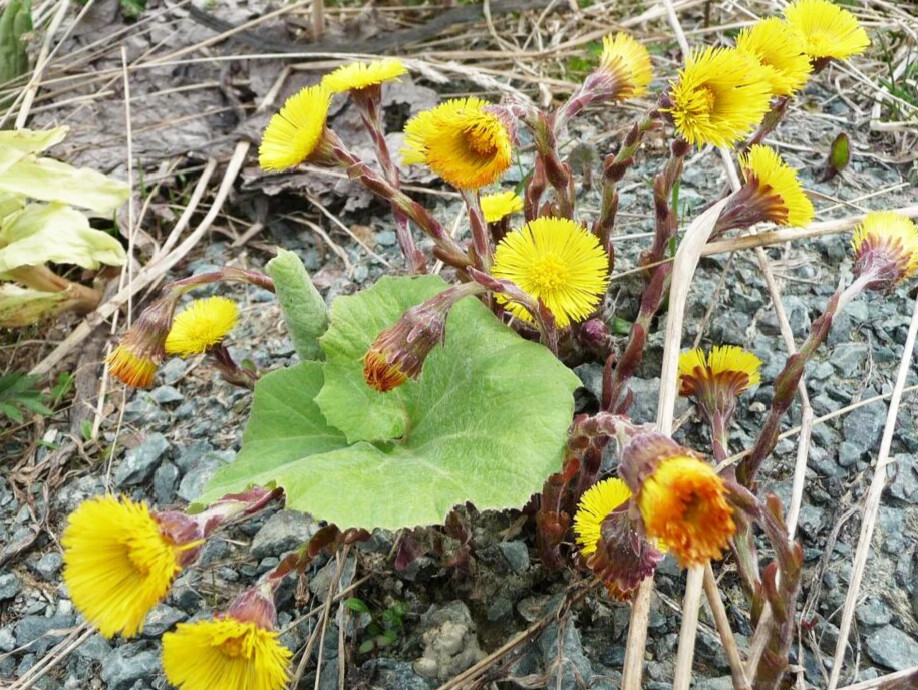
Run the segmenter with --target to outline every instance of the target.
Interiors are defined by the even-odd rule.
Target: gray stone
[[[151,397],[156,403],[161,404],[178,402],[184,400],[184,395],[177,389],[170,385],[164,385],[153,389],[150,393]]]
[[[549,677],[547,687],[568,690],[578,690],[583,687],[591,687],[593,675],[592,665],[585,655],[580,635],[572,620],[568,620],[563,629],[563,636],[560,642],[561,649],[559,651],[559,623],[553,623],[547,627],[539,639],[543,662]]]
[[[656,417],[657,403],[659,395],[660,382],[659,378],[646,379],[632,378],[628,384],[633,394],[633,401],[629,413],[635,423],[646,423],[653,422]],[[679,397],[676,401],[674,414],[679,417],[688,407],[689,403],[686,398]]]
[[[524,541],[511,541],[509,542],[499,542],[498,547],[514,572],[520,574],[526,572],[530,566],[529,551]]]
[[[35,615],[30,615],[23,618],[15,624],[15,630],[16,642],[18,646],[29,645],[29,651],[41,656],[52,646],[58,642],[70,632],[69,628],[73,625],[74,617],[68,614],[48,617]]]
[[[900,555],[910,544],[905,533],[905,510],[897,507],[886,505],[881,505],[877,517],[877,529],[883,550],[892,555]]]
[[[9,652],[16,648],[16,639],[12,631],[8,628],[0,629],[0,651]]]
[[[891,471],[893,478],[888,487],[890,494],[900,500],[912,503],[918,503],[918,458],[911,454],[896,454],[894,458],[894,464]]]
[[[268,556],[278,556],[299,546],[310,539],[318,529],[314,521],[304,513],[290,510],[281,510],[271,516],[254,537],[251,547],[251,554],[253,558],[259,560]]]
[[[430,690],[434,687],[433,683],[415,674],[411,663],[388,658],[378,658],[367,662],[362,665],[360,671],[373,678],[371,687],[375,690]]]
[[[382,246],[393,246],[397,240],[395,232],[387,230],[376,232],[376,242]]]
[[[199,464],[186,472],[179,485],[177,495],[184,500],[191,502],[197,499],[203,491],[207,483],[214,475],[220,466],[231,463],[235,457],[235,451],[227,450],[225,451],[215,451],[203,458]]]
[[[452,601],[442,607],[433,606],[422,616],[421,623],[423,631],[421,637],[424,647],[423,655],[414,662],[414,669],[417,674],[427,678],[435,678],[442,681],[461,673],[486,656],[479,645],[473,620],[467,606],[462,601]]]
[[[160,459],[170,447],[170,442],[160,433],[156,432],[147,435],[140,444],[126,453],[124,458],[118,466],[114,474],[113,480],[114,486],[118,488],[140,484],[152,475]]]
[[[70,513],[84,500],[89,497],[105,493],[106,489],[102,477],[97,474],[90,474],[70,480],[59,489],[54,498],[55,503],[63,513]]]
[[[121,647],[108,657],[102,666],[101,679],[106,684],[107,690],[130,690],[137,681],[152,679],[159,672],[160,666],[159,654],[151,651],[140,651],[129,657],[121,655],[125,648]]]
[[[182,473],[186,473],[192,470],[197,466],[209,455],[214,452],[213,446],[207,440],[196,440],[191,443],[183,447],[177,448],[177,455],[174,462],[178,466]]]
[[[875,450],[880,439],[886,416],[886,404],[880,400],[854,410],[846,416],[843,425],[844,438],[865,452]]]
[[[11,573],[0,575],[0,602],[14,598],[21,590],[21,582],[15,574]]]
[[[862,368],[867,356],[867,348],[865,344],[861,343],[849,343],[839,344],[834,350],[831,358],[832,364],[841,375],[846,378],[853,378]]]
[[[734,685],[731,676],[722,676],[717,678],[700,680],[693,686],[695,690],[733,690]]]
[[[177,357],[173,357],[168,360],[160,369],[159,373],[163,381],[170,386],[178,381],[184,374],[188,365],[188,361]]]
[[[112,653],[112,647],[101,635],[97,633],[88,638],[84,643],[77,647],[75,651],[76,656],[87,661],[97,662],[101,662]]]
[[[888,624],[892,619],[892,613],[880,597],[875,596],[871,596],[856,607],[856,617],[858,622],[862,625],[876,627]]]
[[[153,488],[155,497],[158,504],[169,504],[174,501],[176,493],[176,486],[179,476],[179,469],[172,463],[167,461],[159,465],[154,473],[153,478]]]
[[[896,671],[900,671],[914,666],[918,658],[918,642],[892,625],[887,625],[868,637],[867,642],[867,651],[871,658],[877,663]]]
[[[168,631],[176,624],[187,619],[187,614],[180,610],[164,604],[160,604],[152,609],[146,618],[143,631],[143,636],[150,638],[158,638]]]
[[[332,582],[336,577],[338,573],[338,565],[335,559],[331,559],[325,565],[315,576],[310,579],[308,586],[311,592],[316,596],[319,601],[324,603],[327,599]],[[351,555],[346,561],[341,569],[338,587],[345,588],[349,586],[356,572],[356,559]]]
[[[849,467],[854,466],[857,461],[861,459],[864,451],[857,445],[848,441],[843,441],[838,448],[839,456],[838,460],[840,465],[843,467]]]
[[[147,429],[153,427],[161,427],[169,421],[169,415],[162,409],[158,405],[146,391],[136,391],[132,400],[124,406],[123,421],[133,424],[137,427]]]
[[[810,331],[811,321],[809,314],[809,308],[799,297],[793,296],[787,296],[783,299],[789,323],[795,336],[799,337],[804,336]]]
[[[35,572],[45,580],[52,581],[58,574],[62,566],[62,557],[60,553],[56,551],[52,551],[44,554],[32,567]]]

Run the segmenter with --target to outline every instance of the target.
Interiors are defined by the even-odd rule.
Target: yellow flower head
[[[323,77],[322,83],[329,92],[336,93],[353,90],[358,90],[395,80],[408,72],[400,60],[393,58],[386,58],[367,63],[361,62],[354,62],[341,66]]]
[[[803,87],[812,71],[812,65],[808,56],[802,49],[803,37],[796,28],[779,18],[771,17],[757,22],[751,27],[743,29],[738,36],[736,42],[737,49],[755,57],[763,68],[774,95],[791,95]]]
[[[228,616],[223,618],[178,624],[176,631],[163,635],[162,664],[169,682],[182,690],[283,690],[289,678],[289,661],[292,653],[278,642],[278,633],[258,626],[252,622],[244,622]]]
[[[680,379],[680,395],[684,397],[702,397],[708,388],[717,387],[735,396],[760,383],[760,369],[762,362],[757,356],[737,346],[714,346],[706,358],[702,349],[694,349],[681,353],[677,372]]]
[[[829,0],[797,0],[785,8],[785,15],[789,24],[799,30],[803,37],[803,48],[809,57],[815,60],[822,59],[844,59],[864,51],[870,44],[870,40],[854,15]]]
[[[165,343],[166,353],[185,357],[203,353],[216,344],[221,342],[236,325],[238,316],[238,307],[233,300],[219,296],[215,296],[194,301],[176,316]]]
[[[70,514],[61,541],[64,552],[64,579],[75,607],[104,637],[109,638],[118,633],[130,638],[141,631],[146,614],[165,597],[181,567],[181,553],[189,547],[177,544],[166,535],[145,504],[107,495],[87,499]]]
[[[554,316],[558,327],[565,327],[573,321],[582,321],[591,315],[599,303],[608,285],[608,256],[594,235],[572,220],[561,218],[540,217],[507,234],[496,248],[492,273],[497,278],[509,279],[527,293],[542,300]],[[532,322],[532,317],[525,308],[498,295],[498,300],[507,305],[509,311],[522,320]]]
[[[596,551],[597,544],[601,536],[601,525],[611,512],[622,507],[631,497],[632,493],[624,481],[617,478],[608,478],[593,485],[582,495],[574,519],[574,529],[581,553],[586,557]]]
[[[870,272],[877,274],[876,281],[868,286],[874,289],[888,289],[913,276],[918,270],[918,229],[913,221],[904,216],[888,211],[875,211],[868,214],[855,229],[852,236],[852,248],[856,257],[855,274],[860,276]]]
[[[127,385],[136,388],[149,388],[152,384],[158,368],[157,362],[150,357],[133,351],[130,343],[123,343],[116,346],[105,360],[109,365],[109,372],[115,377]]]
[[[603,36],[603,49],[598,70],[614,78],[615,101],[641,96],[646,90],[653,77],[650,55],[644,46],[629,35],[623,32]]]
[[[748,153],[740,157],[740,162],[746,181],[746,185],[754,188],[753,198],[744,200],[748,213],[754,207],[759,217],[757,221],[769,220],[778,224],[799,227],[807,226],[813,219],[814,209],[811,201],[803,190],[797,177],[797,170],[785,163],[777,152],[769,146],[756,144],[750,147]]]
[[[405,126],[405,145],[402,150],[403,163],[408,164],[427,164],[433,172],[458,189],[477,189],[493,183],[505,172],[512,162],[512,150],[511,133],[500,117],[489,109],[490,103],[475,97],[449,100],[410,119]]]
[[[306,87],[287,99],[281,110],[272,117],[263,134],[259,150],[259,165],[266,171],[281,171],[297,165],[309,159],[319,148],[325,129],[331,95],[324,83]]]
[[[675,555],[682,567],[701,565],[712,559],[720,558],[735,530],[731,507],[726,500],[727,490],[721,478],[709,464],[691,456],[676,455],[661,460],[654,471],[644,481],[636,499],[648,537],[656,539],[661,547]]]
[[[512,214],[522,212],[524,203],[522,197],[511,190],[506,192],[492,194],[481,197],[481,206],[486,222],[491,223],[497,222]]]
[[[691,53],[671,90],[671,107],[664,109],[672,115],[678,133],[691,144],[712,144],[718,146],[730,146],[757,125],[770,106],[771,86],[765,71],[754,57],[734,49],[708,47]]]

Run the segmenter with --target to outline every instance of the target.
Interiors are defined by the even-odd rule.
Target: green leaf
[[[115,238],[101,231],[91,228],[87,219],[83,214],[63,204],[30,204],[24,209],[7,217],[0,228],[0,275],[19,267],[37,265],[49,262],[76,264],[84,268],[97,269],[101,264],[120,265],[125,261],[125,250]]]
[[[328,315],[325,302],[312,282],[304,265],[294,252],[278,248],[278,255],[267,263],[266,271],[274,280],[277,294],[287,326],[297,352],[301,360],[315,360],[323,358],[319,344],[319,337],[324,334],[328,327]]]
[[[30,156],[17,161],[0,174],[0,191],[21,194],[40,201],[59,202],[87,209],[106,216],[114,212],[129,196],[129,188],[125,183],[111,179],[89,168],[76,168],[51,158],[35,158]]]
[[[30,154],[39,153],[62,141],[69,130],[66,125],[46,130],[34,130],[24,129],[0,131],[0,173],[4,172],[12,165]]]
[[[256,386],[252,417],[246,430],[239,459],[218,473],[201,501],[208,501],[252,483],[283,486],[288,508],[307,511],[340,527],[393,528],[440,523],[453,506],[470,501],[482,510],[522,505],[540,488],[546,476],[560,468],[573,408],[573,391],[580,385],[577,377],[541,345],[524,340],[498,321],[479,300],[467,299],[456,305],[448,318],[445,345],[432,351],[418,380],[406,384],[385,396],[365,387],[360,357],[381,329],[396,321],[402,311],[447,287],[439,278],[427,276],[415,278],[383,278],[376,286],[354,296],[338,298],[332,311],[332,325],[321,341],[327,357],[325,365],[309,362],[265,376]],[[356,439],[363,424],[374,424],[378,434],[381,420],[401,418],[389,439],[347,445],[342,435],[325,424],[332,423],[332,408],[338,416],[350,414],[344,425]]]
[[[32,30],[31,3],[27,0],[10,0],[0,17],[0,84],[5,86],[27,72],[29,66],[28,55],[25,39]],[[15,98],[15,94],[0,99],[0,106],[5,107]]]
[[[281,468],[291,471],[290,464],[295,465],[311,455],[346,446],[346,441],[340,432],[328,426],[313,399],[322,386],[322,365],[315,362],[303,362],[295,366],[271,372],[261,378],[256,385],[252,413],[244,433],[241,451],[233,463],[220,468],[209,483],[199,501],[206,504],[228,493],[241,490],[251,485],[273,483]]]
[[[35,387],[40,377],[27,375],[21,372],[14,371],[0,377],[0,413],[18,422],[22,421],[22,416],[19,407],[38,414],[48,415],[53,412],[40,402],[40,393]]]
[[[58,313],[68,306],[68,296],[66,291],[58,292],[47,292],[21,287],[8,283],[0,284],[0,326],[7,327],[19,327],[31,324],[45,317]]]
[[[346,607],[352,611],[359,613],[369,613],[369,609],[365,602],[358,598],[352,597],[345,600]]]

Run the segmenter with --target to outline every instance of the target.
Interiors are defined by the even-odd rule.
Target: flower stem
[[[472,245],[474,249],[474,258],[476,268],[486,273],[490,270],[492,263],[492,251],[489,231],[481,205],[479,191],[464,189],[461,193],[468,209],[472,239]]]

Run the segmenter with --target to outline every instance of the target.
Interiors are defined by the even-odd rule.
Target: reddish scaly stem
[[[490,234],[481,205],[479,192],[477,189],[471,190],[460,190],[468,210],[475,264],[477,269],[486,273],[490,271],[492,263],[492,249],[490,241]]]

